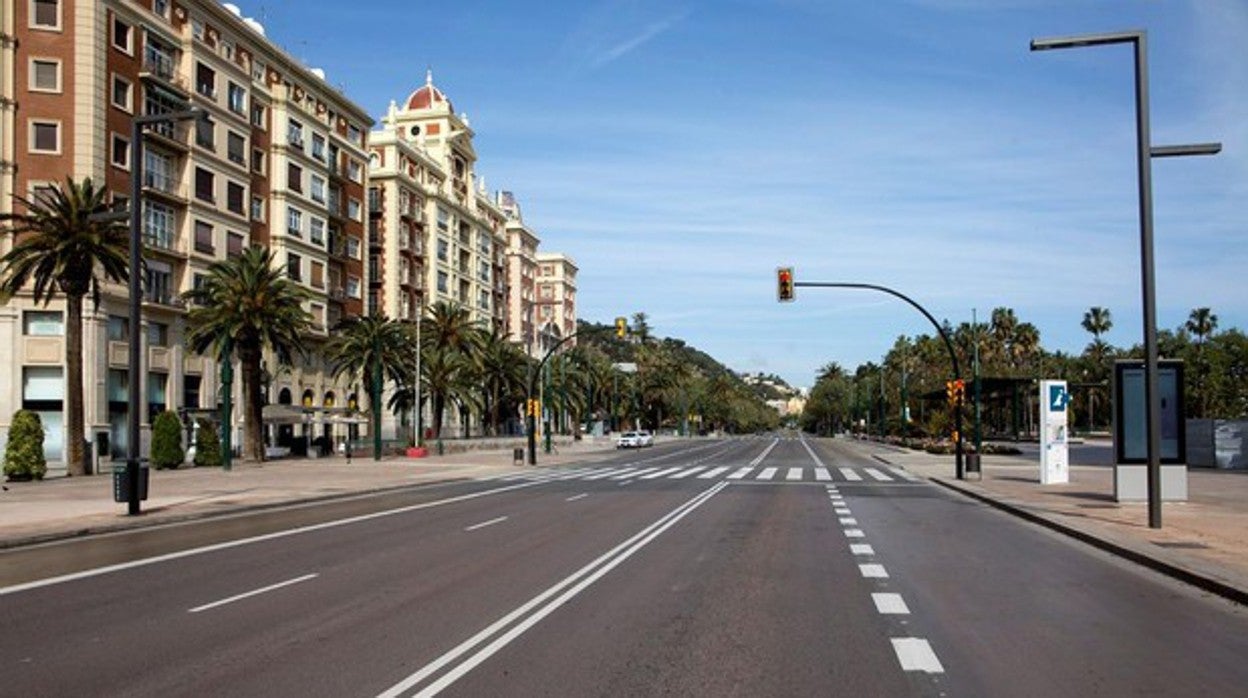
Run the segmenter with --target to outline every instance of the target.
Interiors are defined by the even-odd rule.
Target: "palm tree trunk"
[[[66,431],[66,459],[67,471],[70,476],[81,476],[90,474],[89,465],[85,464],[83,456],[84,423],[83,363],[82,311],[83,296],[70,294],[67,298],[66,339],[66,403],[65,411]],[[142,402],[142,396],[131,395],[130,400],[132,409],[137,409]],[[131,341],[140,341],[138,328],[133,328]]]
[[[244,459],[255,462],[264,462],[265,450],[263,440],[263,424],[262,420],[263,398],[261,388],[261,365],[260,352],[252,347],[240,348],[239,357],[242,371],[244,400],[245,408]]]

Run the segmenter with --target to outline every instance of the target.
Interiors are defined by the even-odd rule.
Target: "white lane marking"
[[[779,439],[774,439],[763,452],[750,463],[751,466],[758,466],[776,446],[779,442]]]
[[[928,673],[944,673],[944,669],[936,655],[926,640],[919,638],[891,638],[892,644],[899,661],[904,671],[920,671]]]
[[[281,538],[358,523],[395,515],[462,502],[487,496],[538,486],[544,482],[525,482],[398,508],[377,512],[239,539],[92,569],[31,582],[0,588],[0,596],[135,568]]]
[[[855,555],[872,556],[874,555],[873,547],[869,544],[850,544],[851,553]]]
[[[654,479],[680,471],[684,466],[679,466],[661,470],[644,475],[639,479]]]
[[[841,507],[835,507],[834,512],[839,516],[846,516],[851,515],[851,511],[847,508]]]
[[[672,476],[672,479],[682,479],[701,471],[707,467],[705,466],[694,466],[696,467],[689,468]]]
[[[635,467],[627,467],[625,468],[609,469],[603,472],[598,473],[582,478],[585,480],[596,480],[605,479],[612,476],[637,470]]]
[[[494,654],[538,622],[623,562],[727,486],[727,482],[721,481],[670,512],[627,540],[522,605],[413,674],[380,694],[378,698],[393,698],[408,691],[448,665],[456,661],[505,628],[532,611],[531,615],[447,672],[416,695],[433,696]]]
[[[728,479],[741,479],[745,477],[748,473],[752,471],[754,466],[746,466],[739,469],[728,476]]]
[[[865,536],[864,532],[859,529],[846,529],[844,532],[845,536],[849,538],[864,538]]]
[[[197,613],[258,595],[306,581],[317,577],[318,573],[313,573],[257,589],[203,605],[188,609],[188,613]]]
[[[877,469],[873,468],[864,468],[865,471],[873,478],[878,481],[885,481],[892,482],[893,478]]]
[[[815,476],[817,481],[830,481],[832,477],[828,470],[824,467],[817,467],[815,470]]]
[[[839,520],[839,524],[847,526],[854,526],[858,525],[856,519],[851,517],[841,517]]]
[[[912,482],[920,482],[922,479],[899,467],[890,467],[887,469],[903,479]]]
[[[566,498],[564,502],[571,502],[579,500],[584,498],[588,496],[588,493],[582,493]]]
[[[889,576],[884,566],[879,564],[861,564],[859,566],[861,574],[865,578],[888,578]]]
[[[510,517],[503,516],[463,528],[465,532],[475,531],[482,528],[500,523],[506,521]]]
[[[612,480],[622,480],[632,478],[659,470],[656,466],[648,468],[621,473],[610,478]]]
[[[775,467],[769,467],[763,469],[755,479],[758,480],[771,480],[775,475],[778,469]]]
[[[841,467],[839,469],[846,479],[852,481],[861,481],[863,478],[851,468],[847,467]]]
[[[877,610],[880,614],[891,615],[906,615],[910,613],[907,605],[902,597],[900,593],[872,593],[872,598]]]
[[[804,438],[799,439],[806,450],[815,463],[820,468],[826,468],[825,464],[821,460],[809,445]]]
[[[709,479],[717,476],[727,471],[729,469],[728,465],[714,468],[697,476],[700,479]]]
[[[789,468],[786,476],[786,480],[792,481],[797,480],[801,480],[803,476],[803,468],[797,467],[799,468]]]

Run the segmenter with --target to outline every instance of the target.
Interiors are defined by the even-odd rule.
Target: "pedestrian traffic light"
[[[617,317],[615,320],[615,329],[617,338],[623,338],[626,336],[628,327],[626,318],[622,317]]]
[[[795,300],[795,293],[793,267],[781,267],[777,269],[778,293],[778,300],[781,302],[791,302]]]

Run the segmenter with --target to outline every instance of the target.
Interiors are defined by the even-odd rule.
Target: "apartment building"
[[[206,119],[153,125],[143,135],[142,215],[147,264],[142,327],[129,328],[125,288],[110,289],[99,308],[84,318],[86,437],[107,442],[112,456],[125,455],[129,341],[144,342],[144,441],[154,414],[166,409],[207,410],[217,406],[218,365],[184,349],[185,310],[178,295],[201,283],[210,265],[255,244],[270,247],[291,278],[311,290],[315,330],[305,343],[310,358],[288,370],[266,361],[270,401],[332,411],[358,401],[356,388],[330,376],[320,349],[339,318],[364,313],[367,278],[364,249],[367,137],[373,122],[366,112],[324,81],[324,75],[301,64],[265,38],[263,27],[233,6],[207,0],[18,0],[2,3],[7,25],[0,39],[5,106],[0,111],[3,185],[27,197],[68,176],[104,182],[118,202],[129,199],[133,118],[200,107]],[[0,361],[14,368],[0,376],[0,431],[21,407],[41,412],[49,437],[45,444],[50,461],[60,460],[65,436],[60,422],[64,397],[64,303],[38,307],[21,295],[0,308]],[[296,433],[336,436],[325,420],[275,430],[275,439],[288,440]],[[242,411],[236,406],[233,428],[241,434]]]
[[[505,191],[499,194],[499,203],[508,218],[505,228],[507,236],[507,269],[508,279],[506,303],[508,339],[524,348],[525,353],[531,356],[540,356],[536,339],[536,319],[534,315],[536,295],[537,255],[540,240],[536,232],[524,223],[519,204],[511,192]]]
[[[553,252],[547,253],[539,252],[536,256],[537,268],[535,305],[540,346],[547,347],[576,331],[576,280],[578,268],[572,258],[562,253]],[[575,346],[576,340],[572,339],[568,346]]]

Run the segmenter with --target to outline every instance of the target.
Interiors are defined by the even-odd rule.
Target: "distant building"
[[[537,289],[536,305],[538,344],[544,350],[555,344],[558,340],[575,332],[577,319],[576,308],[576,283],[578,268],[570,257],[561,253],[539,253],[536,257],[538,271],[536,279]],[[573,339],[566,346],[574,346],[577,340]]]

